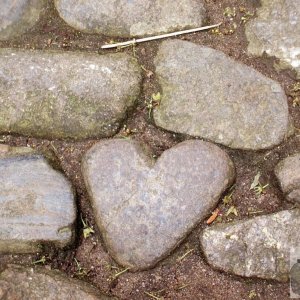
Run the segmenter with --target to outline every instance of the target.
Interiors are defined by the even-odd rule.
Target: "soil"
[[[8,263],[16,263],[31,266],[33,261],[46,257],[45,268],[57,268],[72,277],[78,277],[93,284],[106,294],[116,296],[122,299],[234,299],[267,299],[278,300],[289,299],[289,285],[260,279],[247,279],[213,270],[206,262],[199,246],[199,235],[202,229],[207,226],[205,222],[199,225],[178,248],[152,270],[134,273],[126,271],[118,276],[114,275],[124,270],[111,259],[97,229],[80,170],[80,162],[83,155],[98,140],[91,140],[79,142],[52,140],[54,141],[9,135],[0,136],[0,142],[14,146],[29,146],[40,150],[53,152],[57,158],[60,166],[75,188],[78,208],[77,235],[75,244],[71,249],[57,250],[47,246],[45,252],[32,255],[0,255],[0,270]],[[224,214],[220,221],[225,222],[235,219],[249,218],[255,215],[270,213],[293,207],[293,205],[285,200],[274,175],[274,167],[281,159],[300,150],[300,131],[296,129],[296,133],[280,145],[270,150],[253,152],[249,151],[232,150],[221,146],[230,156],[236,165],[237,177],[232,196],[232,203],[238,211],[238,216],[231,215],[227,218]],[[179,38],[223,51],[234,59],[252,67],[280,83],[288,95],[292,84],[296,82],[294,73],[288,70],[277,72],[273,66],[275,59],[270,57],[254,58],[246,54],[247,43],[241,18],[247,12],[253,13],[259,5],[259,1],[217,0],[207,0],[208,24],[223,22],[220,28],[221,34],[206,32],[186,35]],[[128,117],[117,136],[128,137],[149,145],[154,155],[158,156],[165,150],[184,140],[193,138],[168,132],[156,127],[148,111],[146,103],[150,101],[152,94],[159,91],[153,64],[159,42],[151,42],[119,50],[135,55],[140,64],[144,67],[143,82],[144,90],[140,97],[136,108]],[[101,51],[100,46],[112,39],[107,37],[82,33],[74,30],[60,19],[51,1],[47,10],[37,25],[23,36],[8,42],[0,42],[0,47],[25,48],[35,49],[92,52],[100,54],[117,51],[113,50]],[[261,172],[261,182],[269,185],[263,194],[258,196],[249,188],[257,172]],[[296,128],[300,128],[300,106],[293,106],[293,98],[289,97],[289,109]],[[83,227],[81,217],[96,230],[94,234],[85,239],[82,233]],[[236,7],[236,16],[232,19],[223,15],[226,7]],[[229,208],[220,201],[219,209],[224,213]],[[235,22],[237,27],[232,34],[228,31],[233,27]]]

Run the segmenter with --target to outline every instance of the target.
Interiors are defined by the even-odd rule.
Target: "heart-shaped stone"
[[[221,194],[233,183],[235,175],[234,165],[226,153],[214,144],[197,140],[183,142],[166,151],[155,161],[148,151],[135,141],[115,139],[99,142],[88,151],[83,160],[82,169],[84,177],[91,200],[97,223],[109,251],[117,262],[133,270],[140,270],[152,267],[160,260],[168,255],[185,237],[193,228],[207,216],[217,203]]]

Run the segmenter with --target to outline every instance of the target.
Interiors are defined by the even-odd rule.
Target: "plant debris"
[[[136,45],[137,43],[141,43],[149,41],[158,40],[174,36],[176,36],[191,33],[202,31],[217,27],[221,25],[221,23],[216,24],[192,29],[189,29],[181,31],[176,31],[176,32],[159,35],[142,38],[138,39],[134,39],[129,41],[117,43],[113,44],[109,43],[101,47],[102,49],[119,48],[127,47],[132,45]]]
[[[255,291],[256,290],[251,290],[248,297],[250,298],[248,299],[255,299],[253,298],[257,297],[257,295]]]
[[[238,212],[236,207],[232,205],[228,210],[226,213],[226,216],[230,216],[231,214],[235,214],[233,215],[238,216]]]
[[[151,298],[157,300],[163,300],[163,297],[157,296],[155,295],[159,295],[162,291],[164,291],[164,289],[162,290],[157,292],[147,292],[145,291],[144,293]]]
[[[255,14],[248,11],[246,12],[245,12],[241,18],[241,23],[245,23],[244,24],[249,21],[252,17],[254,17]]]
[[[266,212],[263,210],[255,210],[252,208],[248,208],[248,215],[253,215],[260,214]]]
[[[224,16],[227,17],[232,18],[236,16],[236,8],[234,7],[226,7],[223,13]]]
[[[176,289],[176,290],[180,291],[178,290],[182,290],[191,285],[192,284],[187,283],[189,284],[183,284],[178,286]]]
[[[95,232],[92,227],[89,226],[86,220],[85,222],[82,217],[82,216],[81,214],[81,219],[83,226],[83,235],[85,239],[89,237],[89,236]]]
[[[215,221],[218,216],[220,212],[221,211],[217,208],[212,214],[210,218],[205,222],[209,225]]]
[[[82,267],[79,262],[75,257],[74,260],[76,264],[76,270],[75,275],[80,277],[87,276],[88,274],[88,273],[85,268]]]
[[[231,203],[232,201],[233,190],[232,192],[226,195],[225,196],[223,199],[223,201],[222,201],[224,205],[227,205]]]
[[[264,194],[265,190],[269,185],[270,184],[262,185],[259,180],[261,175],[260,176],[260,172],[258,172],[253,181],[250,187],[250,190],[254,190],[255,194],[258,196],[260,196],[263,192]]]
[[[146,102],[146,106],[148,110],[148,117],[150,120],[152,113],[152,112],[155,107],[160,105],[161,97],[161,96],[160,92],[156,93],[153,93],[149,102]]]
[[[196,249],[189,249],[186,253],[177,259],[177,262],[180,262],[185,258]]]
[[[46,257],[44,256],[42,256],[41,259],[37,260],[32,262],[32,264],[36,265],[37,264],[45,264],[46,260]]]
[[[145,73],[146,71],[146,77],[150,79],[154,74],[154,72],[151,72],[153,71],[146,69],[142,64],[141,66],[142,69]]]
[[[130,268],[126,268],[121,271],[117,273],[113,276],[113,279],[116,279],[117,278],[126,272],[130,270]]]
[[[294,107],[298,107],[296,106],[300,107],[300,82],[297,82],[293,84],[290,88],[288,93],[291,98],[292,96],[293,106]]]

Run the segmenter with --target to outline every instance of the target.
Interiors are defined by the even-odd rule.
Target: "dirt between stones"
[[[41,150],[50,150],[57,156],[60,167],[71,181],[76,190],[78,211],[78,232],[76,242],[72,248],[63,251],[49,248],[43,254],[29,255],[0,255],[0,269],[3,269],[6,263],[15,263],[32,266],[32,262],[40,259],[42,255],[46,256],[45,268],[57,268],[72,277],[78,277],[93,284],[103,292],[124,299],[150,299],[149,294],[165,299],[267,299],[278,300],[289,299],[289,285],[255,279],[245,279],[213,270],[204,260],[199,248],[199,234],[206,225],[201,223],[190,235],[179,248],[152,270],[134,273],[126,272],[114,279],[114,275],[124,269],[116,265],[107,252],[95,223],[80,170],[81,156],[98,140],[91,140],[80,142],[53,141],[8,135],[0,136],[1,143],[13,146],[28,146]],[[294,206],[285,200],[274,175],[274,167],[281,159],[300,150],[300,131],[280,145],[271,150],[251,152],[235,150],[222,147],[230,156],[236,165],[237,177],[231,204],[237,208],[238,216],[232,218],[241,219],[255,215],[271,213]],[[223,14],[226,7],[237,7],[237,15],[234,20],[237,26],[233,34],[215,34],[204,32],[183,36],[181,39],[208,46],[222,51],[235,59],[248,65],[280,83],[288,94],[291,85],[296,82],[294,74],[290,71],[277,72],[273,67],[273,58],[253,58],[246,55],[247,43],[241,18],[240,6],[252,13],[259,4],[258,1],[216,0],[206,0],[208,23],[212,24],[222,21],[221,32],[228,32],[233,25]],[[145,69],[143,76],[143,92],[139,99],[137,107],[128,117],[117,136],[128,136],[152,147],[153,155],[159,155],[165,150],[190,137],[169,133],[154,126],[153,119],[148,117],[147,103],[151,98],[152,93],[160,91],[154,74],[153,59],[157,51],[158,42],[140,44],[134,48],[130,47],[120,50],[136,56],[139,62]],[[48,9],[36,26],[26,34],[9,42],[0,42],[0,47],[36,49],[54,49],[104,53],[116,51],[102,51],[99,46],[112,39],[107,37],[80,33],[67,26],[58,16],[51,1],[49,1]],[[249,188],[258,171],[262,173],[261,182],[270,184],[264,194],[258,197]],[[300,128],[300,106],[293,107],[293,99],[288,98],[290,112],[296,128]],[[95,234],[84,240],[82,232],[83,227],[80,216],[95,228]],[[224,206],[220,200],[219,208],[224,212]]]

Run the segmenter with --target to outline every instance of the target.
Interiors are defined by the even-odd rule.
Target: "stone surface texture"
[[[55,170],[49,165],[47,160],[41,155],[28,148],[12,148],[8,146],[0,145],[0,180],[1,184],[0,195],[0,253],[28,253],[40,251],[42,243],[49,243],[53,244],[57,247],[62,248],[73,242],[74,236],[74,224],[76,217],[76,211],[73,192],[69,182],[65,178],[62,174]]]
[[[126,111],[132,107],[140,92],[140,68],[134,59],[122,53],[102,55],[74,52],[61,52],[0,49],[0,132],[8,132],[37,137],[81,139],[95,137],[104,137],[113,135],[118,129],[126,115]]]
[[[55,270],[49,270],[38,268],[28,268],[16,265],[9,265],[0,275],[0,299],[22,300],[30,299],[31,300],[107,300],[112,298],[102,295],[97,289],[85,282],[67,277],[60,272]]]
[[[218,224],[205,229],[200,239],[203,252],[209,264],[214,267],[223,271],[246,277],[257,277],[267,279],[274,279],[280,281],[287,281],[289,276],[290,264],[289,265],[290,255],[297,254],[293,252],[299,251],[300,239],[300,209],[283,211],[269,215],[253,217],[252,219],[239,221],[227,224]]]
[[[208,215],[215,206],[224,190],[232,184],[235,176],[235,172],[233,164],[225,152],[213,144],[201,141],[186,141],[166,151],[155,161],[149,152],[134,141],[116,139],[99,142],[88,151],[83,160],[82,169],[84,177],[91,200],[96,220],[109,251],[116,261],[134,271],[150,268],[167,255],[179,244],[192,229]]]
[[[270,148],[282,142],[288,132],[288,126],[289,122],[287,100],[285,93],[278,83],[266,77],[252,68],[237,62],[233,60],[221,52],[210,48],[179,40],[170,40],[162,43],[155,60],[156,70],[163,93],[160,105],[154,111],[154,118],[156,125],[171,131],[200,137],[234,148],[254,150]]]
[[[0,40],[5,40],[10,39],[22,34],[35,25],[35,23],[39,20],[40,16],[46,5],[46,0],[0,0]]]
[[[263,54],[264,52],[271,56],[274,56],[280,59],[279,68],[293,68],[296,72],[298,79],[300,79],[300,0],[261,0],[261,7],[258,8],[257,13],[257,17],[250,21],[246,26],[246,35],[249,42],[248,49],[248,53],[259,56]]]
[[[300,152],[284,159],[277,165],[275,169],[275,173],[277,177],[280,184],[282,190],[286,196],[288,200],[293,201],[300,203]]]
[[[61,17],[71,26],[81,31],[92,33],[104,34],[109,36],[128,37],[144,36],[158,34],[185,29],[199,27],[202,25],[205,18],[205,8],[202,0],[182,0],[180,1],[166,0],[87,0],[83,1],[73,0],[55,0],[56,7]]]

